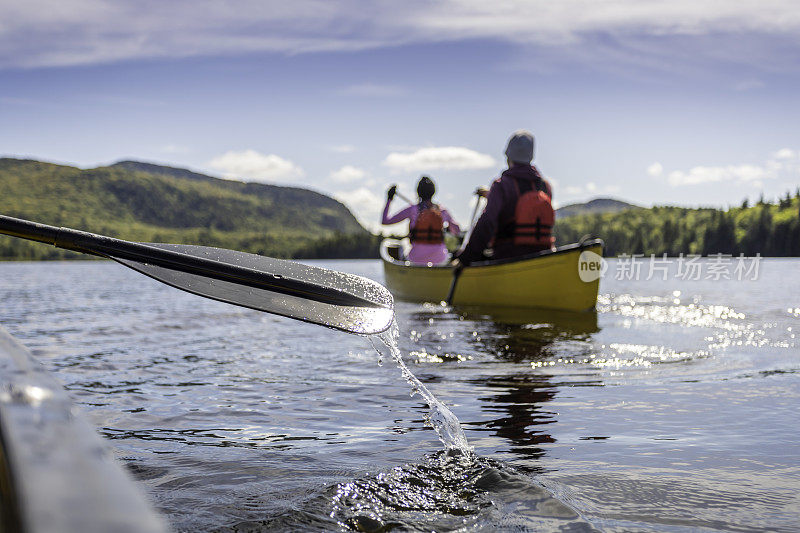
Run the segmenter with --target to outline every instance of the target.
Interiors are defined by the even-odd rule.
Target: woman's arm
[[[406,219],[411,219],[413,213],[417,206],[409,206],[396,214],[390,217],[388,215],[391,200],[387,200],[383,213],[382,218],[382,224],[389,225],[397,223],[402,221]]]
[[[454,235],[459,235],[461,230],[459,226],[452,217],[446,209],[442,209],[441,213],[442,213],[442,220],[448,224],[448,232]]]

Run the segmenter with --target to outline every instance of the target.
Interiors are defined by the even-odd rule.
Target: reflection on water
[[[473,341],[479,350],[494,354],[498,358],[514,363],[539,362],[549,360],[562,349],[564,343],[570,343],[579,350],[591,340],[591,335],[599,331],[597,316],[597,312],[576,312],[532,310],[511,310],[507,309],[480,312],[467,310],[463,313],[464,318],[477,324]],[[558,347],[553,345],[559,343]]]
[[[542,444],[556,441],[547,431],[547,426],[555,421],[555,415],[545,404],[553,399],[557,392],[557,385],[552,382],[554,376],[540,372],[535,373],[521,363],[530,363],[534,369],[549,361],[557,360],[558,351],[566,343],[586,346],[591,340],[591,335],[599,331],[596,312],[576,313],[572,312],[510,309],[463,309],[461,316],[477,325],[471,342],[479,352],[494,354],[498,360],[520,364],[521,371],[502,375],[484,375],[471,379],[472,383],[485,389],[486,393],[479,397],[484,412],[494,417],[481,423],[480,429],[509,441],[511,451],[532,458],[543,456]]]
[[[478,398],[486,404],[482,408],[485,412],[496,418],[483,422],[482,429],[490,431],[492,435],[508,440],[512,452],[536,459],[545,453],[541,445],[555,442],[554,437],[547,433],[547,425],[555,422],[556,414],[548,409],[545,404],[553,399],[558,391],[549,382],[550,376],[533,376],[519,374],[499,377],[490,376],[474,382],[486,388],[488,393]]]
[[[800,416],[800,360],[797,356],[800,300],[798,261],[764,261],[759,282],[733,284],[678,281],[641,283],[604,279],[597,313],[522,312],[517,310],[452,309],[436,305],[398,304],[399,348],[418,381],[457,415],[474,453],[447,453],[427,421],[428,401],[412,392],[394,364],[377,365],[375,351],[366,339],[193,297],[176,291],[110,263],[0,264],[0,322],[27,345],[60,379],[177,531],[483,530],[726,531],[794,531],[800,519],[800,444],[796,437]],[[329,262],[322,265],[380,279],[379,262]]]

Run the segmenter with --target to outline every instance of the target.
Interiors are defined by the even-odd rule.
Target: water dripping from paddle
[[[399,347],[399,328],[395,319],[389,329],[378,335],[369,336],[370,340],[378,353],[382,355],[380,348],[375,343],[376,338],[388,349],[392,357],[401,371],[403,376],[412,387],[412,396],[418,394],[422,396],[430,408],[425,419],[436,432],[440,440],[448,451],[453,451],[468,454],[472,453],[472,449],[468,442],[458,419],[453,412],[434,396],[428,389],[411,371],[406,365],[402,357]]]

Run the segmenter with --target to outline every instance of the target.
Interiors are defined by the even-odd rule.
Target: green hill
[[[225,180],[181,169],[130,161],[88,170],[36,161],[5,158],[0,160],[0,214],[140,241],[190,243],[224,247],[277,257],[375,257],[377,246],[376,238],[366,231],[343,204],[322,194],[304,189]],[[0,235],[0,259],[54,259],[74,256],[70,252]]]

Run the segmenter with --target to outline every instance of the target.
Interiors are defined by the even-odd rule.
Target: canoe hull
[[[555,309],[582,311],[593,309],[596,303],[600,279],[582,281],[579,271],[581,253],[589,251],[602,257],[602,240],[593,240],[587,243],[565,246],[557,250],[518,260],[492,263],[480,263],[464,269],[460,277],[453,300],[453,305]],[[398,241],[387,239],[382,245],[381,250],[386,284],[396,299],[417,302],[439,302],[445,300],[452,280],[452,271],[451,267],[414,265],[392,258],[391,248],[399,245]]]

